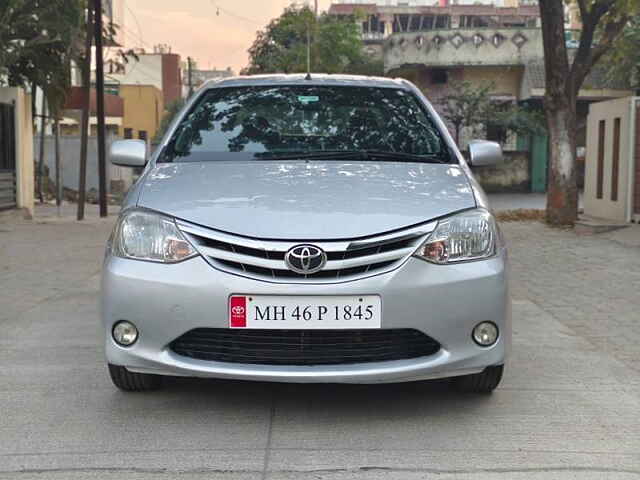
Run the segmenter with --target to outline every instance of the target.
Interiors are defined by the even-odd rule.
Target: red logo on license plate
[[[235,297],[231,297],[230,304],[230,326],[238,328],[246,327],[246,316],[247,312],[246,305],[246,297],[242,296],[237,296]]]

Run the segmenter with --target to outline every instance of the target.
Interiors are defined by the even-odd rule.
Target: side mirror
[[[474,140],[469,143],[470,164],[475,167],[488,166],[492,166],[503,162],[503,156],[501,146],[496,142],[481,140]]]
[[[147,146],[145,140],[136,140],[128,139],[126,140],[122,140],[114,141],[111,145],[109,154],[111,163],[115,165],[126,167],[144,167],[147,162]]]

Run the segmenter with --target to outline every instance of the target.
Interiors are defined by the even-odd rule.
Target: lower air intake
[[[412,329],[350,330],[240,330],[221,328],[197,328],[186,333],[172,342],[169,348],[179,355],[200,360],[235,363],[274,365],[326,365],[364,363],[408,359],[432,355],[439,351],[440,344],[420,331]]]

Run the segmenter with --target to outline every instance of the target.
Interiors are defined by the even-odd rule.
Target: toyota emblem
[[[311,245],[298,245],[291,248],[285,255],[285,261],[289,269],[294,272],[300,274],[308,275],[316,273],[323,269],[326,263],[327,259],[326,253],[318,247]]]

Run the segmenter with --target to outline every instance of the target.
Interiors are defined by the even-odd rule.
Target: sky
[[[272,18],[279,16],[285,7],[290,4],[289,0],[124,0],[124,19],[122,31],[127,48],[142,47],[151,52],[155,44],[169,44],[172,48],[172,52],[180,54],[184,61],[189,55],[196,60],[198,68],[205,69],[231,67],[236,73],[248,63],[247,51],[255,39],[256,31],[264,28]],[[325,10],[329,8],[331,0],[319,0],[319,10]]]

